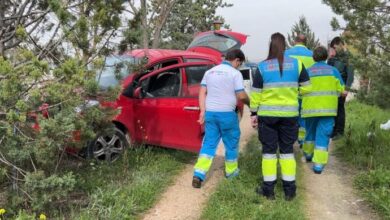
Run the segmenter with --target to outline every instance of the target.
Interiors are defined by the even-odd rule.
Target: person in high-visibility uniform
[[[285,37],[279,33],[275,33],[271,37],[268,59],[259,63],[258,68],[254,76],[250,96],[251,122],[253,127],[258,127],[259,140],[262,142],[262,168],[263,180],[262,185],[257,188],[257,192],[270,199],[274,199],[274,189],[277,179],[277,152],[279,147],[279,159],[281,170],[284,191],[286,200],[291,200],[295,197],[296,193],[295,174],[296,176],[296,163],[293,150],[293,144],[297,140],[298,132],[297,118],[299,114],[298,95],[299,92],[303,94],[310,92],[310,80],[305,68],[301,61],[284,55],[286,44]]]
[[[306,46],[307,40],[306,36],[302,34],[298,34],[296,38],[295,39],[295,45],[289,49],[285,50],[285,55],[288,56],[295,58],[301,61],[304,65],[307,68],[311,67],[316,62],[313,59],[313,52],[309,49]],[[298,118],[299,130],[298,137],[298,141],[301,147],[302,147],[305,137],[306,131],[305,127],[304,120],[301,116],[301,110],[302,100],[300,96],[299,97],[300,113],[300,117]]]
[[[327,49],[323,47],[319,47],[314,50],[313,58],[316,62],[312,67],[307,69],[312,83],[312,92],[309,94],[303,95],[302,112],[302,116],[305,120],[307,132],[303,146],[303,150],[307,161],[313,161],[313,171],[318,174],[321,173],[328,160],[328,147],[334,124],[337,113],[338,101],[338,97],[344,92],[344,84],[341,75],[337,69],[325,63],[328,56]]]
[[[226,60],[206,72],[201,82],[201,86],[199,94],[199,103],[200,109],[199,124],[205,123],[205,134],[197,162],[194,168],[194,174],[192,184],[193,188],[200,188],[211,165],[217,149],[218,144],[222,138],[225,148],[225,173],[227,178],[237,176],[239,172],[238,165],[238,153],[240,134],[239,122],[237,114],[235,111],[238,99],[249,106],[249,99],[244,89],[243,78],[242,73],[236,69],[245,61],[245,56],[241,50],[235,49],[227,53]]]

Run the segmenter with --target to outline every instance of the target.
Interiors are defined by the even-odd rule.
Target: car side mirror
[[[133,95],[133,97],[138,99],[143,98],[141,96],[141,92],[142,88],[140,87],[139,87],[135,89]]]

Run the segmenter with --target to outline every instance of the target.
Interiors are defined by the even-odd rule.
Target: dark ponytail
[[[286,43],[285,38],[282,34],[278,33],[274,33],[271,37],[271,40],[269,48],[269,53],[267,59],[267,60],[276,59],[278,59],[280,72],[282,75],[283,71],[284,53],[286,48]]]

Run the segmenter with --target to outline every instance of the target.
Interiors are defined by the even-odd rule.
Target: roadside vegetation
[[[305,219],[304,211],[302,179],[302,169],[298,168],[303,165],[297,160],[298,165],[297,182],[297,197],[291,202],[284,201],[284,194],[279,176],[278,184],[275,190],[276,196],[276,200],[270,201],[254,192],[262,178],[261,173],[261,151],[260,144],[255,135],[247,145],[245,150],[239,157],[240,175],[236,178],[232,180],[223,180],[218,186],[206,205],[202,215],[202,219],[277,219]],[[296,157],[301,158],[300,155]]]
[[[358,190],[367,200],[375,210],[382,214],[385,219],[390,219],[390,131],[380,130],[379,124],[387,122],[390,118],[390,111],[383,110],[377,107],[371,106],[354,101],[347,104],[347,114],[346,133],[344,138],[336,142],[336,151],[341,159],[362,171],[355,177],[354,185]]]
[[[41,210],[37,210],[37,213],[30,213],[22,211],[18,214],[17,207],[8,206],[3,204],[6,211],[4,217],[16,216],[20,217],[25,215],[25,219],[36,219],[39,214],[44,213],[50,219],[134,219],[145,211],[152,207],[161,194],[172,181],[175,175],[192,159],[194,154],[188,153],[181,151],[150,147],[142,147],[134,149],[129,149],[121,159],[112,164],[102,163],[98,163],[92,160],[87,163],[83,163],[76,159],[70,159],[68,165],[64,169],[73,170],[73,174],[77,182],[74,187],[74,191],[70,193],[61,200],[51,204],[47,209]]]

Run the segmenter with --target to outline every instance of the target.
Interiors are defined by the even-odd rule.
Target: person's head
[[[313,52],[313,58],[315,62],[317,62],[326,61],[328,57],[328,53],[326,48],[322,46],[320,46],[316,48],[315,49]]]
[[[243,52],[239,49],[235,49],[231,50],[226,54],[225,59],[230,62],[233,67],[236,68],[240,67],[245,60],[245,56]]]
[[[336,37],[334,38],[333,38],[330,44],[331,45],[329,46],[337,51],[345,49],[344,48],[344,44],[345,46],[343,39],[342,41],[341,37]]]
[[[269,49],[269,53],[267,59],[267,60],[274,59],[278,59],[279,63],[280,70],[282,73],[283,68],[284,54],[286,47],[286,41],[284,36],[280,33],[275,33],[271,35],[271,39]]]
[[[307,41],[307,40],[306,36],[302,34],[298,34],[295,39],[295,45],[300,45],[298,44],[302,45],[306,45]]]

